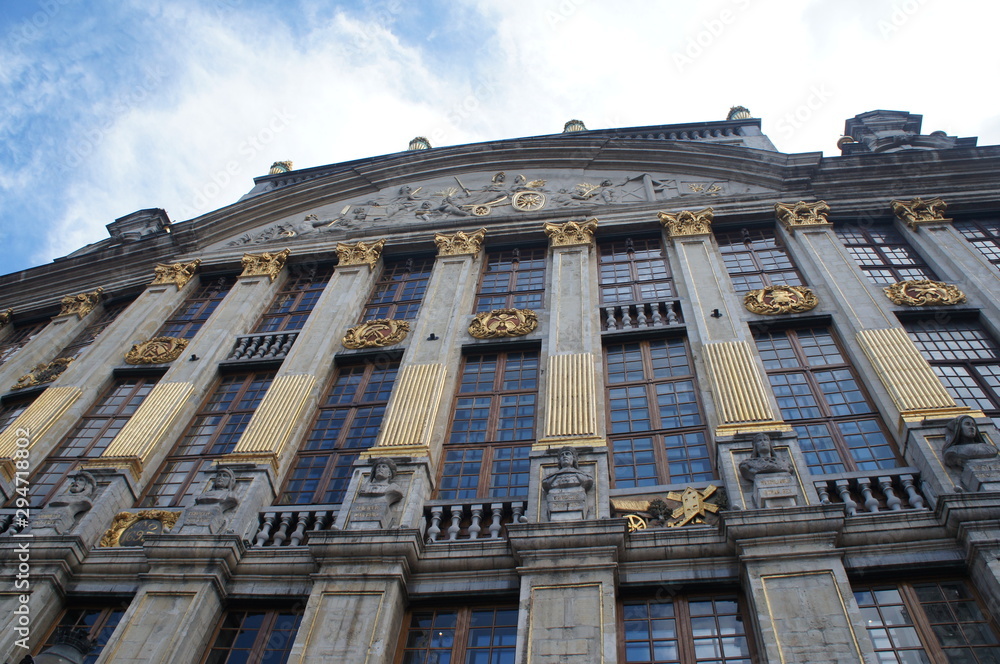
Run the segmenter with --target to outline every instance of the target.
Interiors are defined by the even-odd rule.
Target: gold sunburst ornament
[[[487,312],[482,312],[476,315],[469,327],[469,332],[473,337],[481,339],[498,338],[525,335],[535,330],[538,325],[537,315],[534,311],[526,309],[497,309]]]
[[[397,344],[405,339],[410,329],[409,323],[403,320],[377,319],[349,328],[342,341],[343,345],[350,349],[381,347]]]

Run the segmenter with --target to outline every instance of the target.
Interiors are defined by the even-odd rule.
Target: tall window
[[[530,443],[535,437],[538,379],[538,351],[522,351],[518,352],[471,355],[464,358],[458,396],[455,401],[450,431],[446,440],[445,456],[438,494],[441,499],[455,499],[485,497],[522,497],[527,495]]]
[[[968,585],[963,580],[935,580],[930,582],[860,585],[854,587],[854,594],[879,662],[905,664],[913,663],[950,662],[991,664],[1000,660],[1000,636],[991,620],[987,617]]]
[[[102,332],[133,302],[132,298],[104,306],[103,310],[100,315],[96,317],[62,350],[57,354],[55,358],[75,358],[81,355],[85,349],[91,345],[98,335]]]
[[[434,262],[432,259],[419,260],[407,259],[386,263],[363,311],[362,320],[367,321],[378,319],[412,320],[416,317],[426,290]]]
[[[943,322],[929,320],[904,323],[908,334],[948,390],[958,403],[973,409],[980,410],[994,418],[1000,417],[1000,347],[977,320],[951,320]]]
[[[276,294],[271,304],[254,329],[254,333],[293,331],[301,329],[333,274],[333,266],[313,266],[307,267],[295,266],[281,291]]]
[[[602,242],[598,245],[601,304],[635,303],[657,301],[673,297],[673,282],[659,238],[646,238],[636,239],[626,239]]]
[[[216,630],[212,645],[200,664],[282,664],[287,661],[303,614],[298,610],[230,610],[225,612]]]
[[[954,227],[977,249],[984,255],[991,264],[1000,268],[1000,220],[974,220],[972,221],[963,221],[954,223]]]
[[[0,432],[2,432],[18,417],[29,407],[37,393],[25,398],[23,397],[6,401],[0,405]]]
[[[352,465],[358,456],[358,452],[374,445],[399,367],[398,362],[357,364],[338,367],[327,396],[317,415],[311,431],[297,457],[280,500],[280,504],[333,504],[343,502],[352,471]]]
[[[209,467],[213,461],[233,451],[239,439],[274,378],[274,372],[229,375],[222,378],[217,388],[196,414],[186,433],[161,467],[141,503],[145,507],[188,506],[198,487],[199,472]]]
[[[698,400],[693,368],[687,343],[683,338],[610,345],[605,348],[606,384],[614,482],[616,487],[639,487],[670,483],[697,482],[715,478],[707,437],[705,420]]]
[[[885,433],[875,409],[840,350],[831,332],[825,328],[804,329],[763,333],[756,335],[756,343],[784,420],[790,423],[798,434],[799,445],[812,474],[836,473],[854,470],[870,470],[898,467],[896,452]]]
[[[21,348],[44,329],[48,322],[48,320],[20,324],[16,324],[11,332],[0,341],[0,366],[4,363]]]
[[[36,650],[35,655],[55,644],[55,639],[60,628],[66,629],[85,630],[88,637],[95,642],[95,646],[83,660],[83,664],[94,664],[102,653],[104,648],[127,609],[128,602],[123,602],[119,605],[113,607],[91,604],[74,606],[65,610],[44,641]]]
[[[720,233],[715,234],[727,270],[737,292],[744,292],[774,285],[803,285],[803,281],[785,248],[779,244],[777,237],[772,229],[744,229],[740,232]]]
[[[77,425],[32,477],[30,486],[32,507],[39,507],[49,499],[54,491],[72,471],[79,467],[84,460],[99,457],[132,416],[155,385],[157,378],[139,378],[117,379],[101,397],[83,416]]]
[[[537,309],[542,307],[544,293],[546,249],[521,249],[488,252],[476,299],[475,311],[480,312],[504,308]]]
[[[223,276],[208,280],[204,280],[200,285],[184,302],[162,326],[156,336],[165,336],[179,338],[191,339],[204,324],[219,305],[235,283],[235,277],[229,276]]]
[[[398,656],[402,664],[423,664],[431,662],[477,664],[514,664],[516,642],[518,610],[516,606],[503,607],[415,610],[410,613],[408,626],[401,639]]]
[[[678,597],[665,599],[628,601],[622,603],[621,622],[620,661],[639,664],[692,664],[696,663],[725,664],[751,664],[754,660],[746,626],[737,597],[733,595]]]
[[[864,273],[873,283],[882,285],[911,280],[936,279],[936,276],[902,234],[893,226],[886,225],[873,228],[862,228],[855,226],[835,228],[835,232]]]

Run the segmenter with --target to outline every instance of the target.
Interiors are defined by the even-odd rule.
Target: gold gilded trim
[[[127,467],[134,473],[141,473],[143,464],[148,458],[193,391],[193,385],[188,382],[159,382],[153,389],[121,430],[115,437],[97,460],[102,467]]]
[[[896,283],[883,288],[886,295],[894,304],[912,306],[932,306],[960,304],[966,301],[966,295],[954,285],[932,280],[909,280]]]
[[[279,252],[265,252],[258,254],[245,253],[242,258],[243,272],[238,276],[241,278],[248,277],[267,276],[272,283],[283,268],[291,250],[287,248]]]
[[[77,315],[80,320],[91,312],[100,302],[103,292],[103,288],[98,287],[95,291],[90,292],[64,296],[60,301],[61,309],[58,316],[66,316]]]
[[[739,424],[737,428],[742,431],[747,430],[749,426],[768,426],[767,430],[774,430],[781,422],[775,419],[761,375],[755,363],[748,343],[744,341],[705,343],[704,348],[713,392],[722,422],[720,428]]]
[[[357,349],[388,346],[403,342],[410,330],[409,321],[388,319],[378,319],[368,321],[348,329],[341,342],[348,349]]]
[[[231,454],[225,457],[226,462],[239,457],[252,457],[269,458],[275,463],[287,442],[298,418],[316,381],[316,377],[311,374],[282,375],[275,379],[271,385]]]
[[[52,425],[84,392],[78,387],[48,387],[0,434],[0,468],[8,480],[13,479],[15,469],[12,460],[15,451],[19,449],[31,449]],[[26,448],[19,446],[16,442],[27,439],[28,443]]]
[[[114,518],[110,527],[100,540],[100,547],[118,547],[120,537],[126,529],[140,520],[149,519],[160,521],[165,530],[170,530],[176,523],[181,513],[161,510],[143,510],[139,512],[120,512]]]
[[[336,250],[338,257],[338,267],[343,267],[359,265],[367,265],[372,269],[380,257],[386,241],[384,238],[371,243],[367,243],[363,241],[359,241],[353,244],[337,243]]]
[[[405,366],[400,372],[376,444],[372,449],[380,449],[388,448],[396,451],[402,447],[429,450],[431,429],[443,394],[446,371],[444,364],[435,363]]]
[[[594,234],[598,225],[598,221],[595,217],[584,222],[577,222],[571,221],[561,224],[546,222],[543,227],[545,234],[549,237],[551,246],[566,246],[589,245],[594,242]]]
[[[705,235],[711,233],[711,227],[714,215],[713,208],[707,207],[699,211],[694,212],[685,210],[676,214],[670,214],[663,212],[658,213],[658,217],[671,238],[675,237]]]
[[[939,197],[924,200],[918,197],[909,201],[897,200],[890,201],[890,206],[897,217],[905,222],[912,229],[917,229],[920,225],[948,223],[954,221],[943,216],[948,204]]]
[[[593,354],[588,353],[553,355],[548,358],[548,394],[544,433],[544,437],[569,436],[597,436],[596,385]]]
[[[465,255],[478,256],[485,238],[486,228],[482,228],[470,234],[460,231],[450,235],[437,233],[434,237],[434,241],[438,248],[438,257]]]
[[[9,389],[16,390],[38,386],[55,380],[62,375],[75,358],[59,358],[51,362],[38,364],[34,367],[26,374],[21,376],[15,384]]]
[[[156,265],[154,269],[154,278],[150,285],[175,284],[178,290],[184,287],[194,276],[198,267],[201,262],[200,258],[193,261],[185,263],[178,262],[170,264],[161,263]]]
[[[833,226],[826,216],[831,207],[823,200],[813,203],[809,203],[802,201],[795,203],[784,203],[778,202],[774,204],[775,215],[778,221],[790,232],[794,232],[794,228],[817,227],[828,227]]]
[[[124,357],[126,363],[132,365],[161,364],[174,361],[180,356],[189,344],[189,339],[171,337],[156,337],[139,344],[134,344]]]
[[[805,312],[814,309],[820,301],[810,288],[800,286],[774,285],[759,289],[748,291],[744,297],[744,306],[750,312],[763,315],[773,315]]]
[[[535,330],[538,325],[537,313],[528,309],[495,309],[490,311],[476,314],[469,326],[468,331],[474,337],[480,339],[500,338],[525,335]]]

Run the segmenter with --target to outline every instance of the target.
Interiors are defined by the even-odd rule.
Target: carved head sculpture
[[[946,428],[945,445],[945,449],[957,445],[980,443],[979,428],[972,416],[964,415],[955,418],[948,422]]]
[[[71,477],[71,482],[68,489],[69,493],[78,495],[81,494],[89,495],[93,494],[96,489],[96,480],[89,472],[81,471]]]
[[[369,479],[373,482],[388,482],[394,479],[397,473],[397,468],[395,462],[389,458],[377,458],[372,461],[373,468]]]
[[[753,456],[756,458],[769,458],[774,457],[774,454],[770,438],[768,434],[762,432],[756,434],[753,439]]]
[[[235,489],[236,480],[235,475],[229,468],[219,468],[213,477],[210,483],[210,490],[219,491]]]
[[[575,448],[566,446],[560,449],[558,453],[559,465],[560,468],[566,468],[570,467],[574,468],[578,468],[578,456]]]

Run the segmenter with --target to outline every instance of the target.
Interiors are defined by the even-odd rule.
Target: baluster
[[[453,541],[457,540],[460,529],[460,525],[462,518],[462,505],[450,506],[452,523],[448,530],[448,537],[449,541]]]
[[[258,546],[264,546],[270,537],[271,532],[276,516],[274,513],[266,513],[264,519],[264,521],[258,533],[256,540]]]
[[[241,359],[249,359],[254,357],[261,342],[262,338],[258,336],[254,336],[249,338],[249,343]]]
[[[279,351],[279,356],[282,358],[286,357],[289,351],[292,344],[298,336],[297,333],[289,333],[285,335],[284,341]]]
[[[431,523],[427,531],[427,542],[428,544],[436,542],[441,531],[440,526],[443,510],[442,506],[433,506],[431,509]]]
[[[481,528],[481,522],[483,511],[483,505],[471,505],[472,520],[469,529],[469,539],[473,540],[478,539]]]
[[[311,515],[307,512],[298,514],[298,521],[295,529],[290,538],[290,542],[291,546],[298,546],[304,538],[307,525]]]
[[[287,532],[290,525],[293,514],[294,513],[288,512],[281,514],[279,527],[273,536],[274,546],[281,546],[287,536]]]
[[[315,518],[313,522],[312,530],[313,532],[325,530],[327,523],[331,513],[330,511],[320,511],[315,514]]]
[[[820,498],[821,504],[827,505],[831,504],[828,485],[826,481],[821,481],[813,483],[818,493]]]
[[[657,328],[663,324],[663,320],[662,316],[660,312],[660,303],[654,302],[649,305],[650,306],[652,325]]]
[[[870,479],[866,478],[860,478],[856,481],[864,499],[864,504],[868,512],[874,513],[879,511],[878,499],[874,496],[871,485],[872,483]]]
[[[261,338],[261,342],[255,355],[255,358],[262,359],[269,357],[273,348],[275,337],[275,335],[267,335]]]
[[[264,356],[267,358],[274,358],[277,354],[281,346],[282,341],[285,335],[279,334],[269,337],[266,352]]]
[[[511,506],[513,517],[512,521],[515,523],[527,523],[527,518],[523,514],[526,504],[524,501],[515,501]]]
[[[907,494],[907,496],[910,506],[915,509],[923,509],[925,505],[922,497],[917,490],[915,486],[915,479],[913,475],[906,474],[899,477]]]
[[[667,312],[666,325],[674,325],[679,324],[678,316],[673,307],[673,302],[666,302]]]
[[[887,507],[892,511],[898,511],[902,509],[902,502],[900,498],[895,495],[891,477],[879,477],[878,480],[879,487],[886,497],[887,501]]]
[[[491,539],[498,539],[501,528],[501,522],[503,511],[503,503],[491,503],[492,519],[489,529]]]
[[[242,359],[247,346],[250,341],[250,337],[241,337],[238,341],[233,351],[230,355],[228,359],[233,360],[237,360]]]
[[[857,509],[857,504],[851,497],[849,485],[849,481],[845,479],[846,480],[836,480],[835,487],[843,502],[847,516],[855,516]]]

